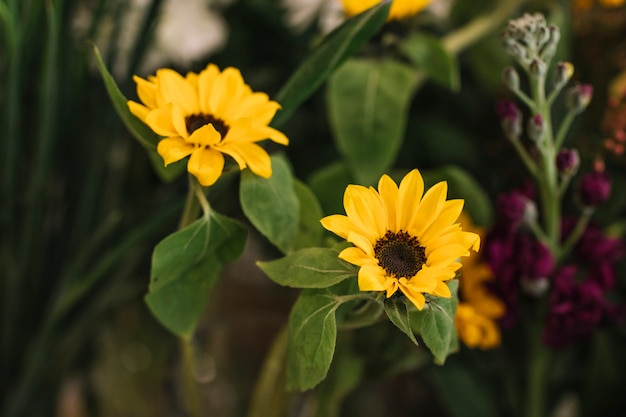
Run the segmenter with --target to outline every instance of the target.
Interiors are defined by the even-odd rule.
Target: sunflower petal
[[[424,306],[425,302],[425,298],[423,293],[411,286],[407,285],[405,278],[401,278],[398,286],[403,294],[409,299],[410,302],[416,306],[418,310],[422,310]]]
[[[363,252],[370,256],[374,257],[374,251],[373,246],[371,241],[364,236],[356,232],[352,231],[348,233],[347,241],[353,243],[356,247],[360,248]]]
[[[374,241],[385,234],[386,230],[386,214],[378,196],[375,192],[365,187],[357,185],[349,185],[346,190],[344,196],[344,205],[347,215],[360,230],[358,231],[367,237],[370,241]]]
[[[358,276],[358,283],[360,291],[383,291],[386,289],[385,285],[386,277],[385,271],[377,265],[371,264],[365,264],[359,269]]]
[[[427,245],[429,241],[442,233],[445,229],[456,221],[462,211],[464,203],[464,200],[449,200],[444,202],[444,206],[439,215],[431,224],[421,236],[420,241],[422,244]]]
[[[213,92],[213,87],[216,79],[220,72],[218,67],[214,64],[210,64],[198,74],[198,86],[199,106],[202,113],[209,114],[211,113],[210,103],[210,98]]]
[[[427,191],[421,201],[414,217],[414,221],[409,231],[420,239],[425,231],[440,214],[446,201],[447,187],[447,182],[441,181]]]
[[[171,103],[180,107],[185,114],[194,114],[200,112],[196,91],[192,87],[180,74],[173,70],[169,69],[161,69],[156,72],[159,79],[158,88],[165,103]]]
[[[395,232],[399,231],[396,224],[396,206],[398,199],[398,187],[394,181],[387,175],[383,175],[380,179],[378,185],[378,192],[387,215],[387,220],[388,230]]]
[[[401,230],[407,231],[413,223],[416,215],[420,200],[424,191],[424,184],[423,179],[420,173],[416,168],[407,174],[402,180],[399,187],[398,196],[398,200],[396,210],[396,224],[398,231]]]
[[[133,78],[137,85],[137,94],[139,98],[144,104],[147,107],[151,109],[154,108],[159,107],[156,101],[156,88],[157,88],[155,83],[141,78],[135,75]]]
[[[224,145],[222,141],[221,146],[215,146],[219,151],[229,155],[239,164],[241,170],[246,166],[255,174],[264,178],[269,178],[272,174],[272,169],[271,160],[267,152],[261,147],[254,143],[244,143],[232,142]]]
[[[354,230],[354,226],[351,220],[347,216],[335,214],[335,215],[326,216],[320,220],[323,227],[346,240],[349,233]]]
[[[151,109],[139,103],[132,101],[126,101],[130,111],[130,112],[143,122],[146,123],[146,119],[151,110]]]
[[[156,133],[161,136],[168,137],[176,137],[180,136],[172,121],[171,107],[155,108],[146,116],[145,123]]]
[[[362,266],[366,264],[370,264],[377,265],[377,260],[371,256],[365,253],[364,251],[357,247],[348,247],[341,252],[338,257],[350,263],[358,266]]]
[[[157,146],[157,151],[164,161],[165,166],[178,161],[186,157],[192,153],[194,149],[193,145],[186,142],[181,138],[177,137],[172,138],[167,138],[160,140]]]
[[[222,154],[210,148],[198,148],[192,153],[188,163],[188,171],[198,179],[199,183],[203,186],[209,186],[215,183],[220,176],[222,172],[224,164],[224,158]]]

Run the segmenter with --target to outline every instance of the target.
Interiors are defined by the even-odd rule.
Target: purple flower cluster
[[[504,329],[513,327],[518,320],[522,301],[549,293],[548,313],[543,342],[552,347],[562,347],[589,337],[599,325],[616,320],[626,312],[622,307],[617,307],[608,301],[607,293],[615,287],[616,281],[615,263],[626,253],[624,244],[620,239],[607,236],[600,227],[594,224],[589,225],[574,248],[565,265],[556,266],[554,258],[550,250],[523,227],[524,204],[533,197],[528,192],[516,191],[501,195],[498,199],[497,208],[499,217],[495,226],[484,240],[483,253],[495,276],[492,289],[506,303],[506,314],[500,321]],[[577,219],[565,219],[562,224],[562,236],[565,240],[572,231]]]
[[[596,328],[604,323],[621,320],[625,308],[610,303],[607,298],[607,293],[615,287],[616,281],[615,263],[625,254],[624,244],[620,239],[606,236],[600,227],[590,223],[574,249],[573,262],[560,267],[553,275],[547,323],[544,335],[544,342],[551,347],[563,347],[575,342],[588,338]],[[562,234],[565,239],[571,233],[576,219],[564,219],[562,226]]]

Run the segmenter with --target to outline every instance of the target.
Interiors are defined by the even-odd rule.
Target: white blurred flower
[[[343,8],[340,0],[281,0],[282,7],[285,11],[284,17],[287,25],[295,31],[303,31],[312,25],[317,22],[320,31],[325,34],[331,31],[345,20],[343,12]]]

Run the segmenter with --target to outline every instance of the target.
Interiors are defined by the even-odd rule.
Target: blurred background
[[[136,100],[134,73],[145,78],[161,67],[197,72],[213,61],[221,68],[236,66],[253,89],[274,95],[317,43],[344,19],[338,0],[0,0],[0,184],[0,293],[1,299],[0,412],[1,416],[115,417],[182,416],[178,341],[153,319],[143,301],[149,280],[150,254],[156,243],[175,230],[186,192],[186,178],[162,181],[145,151],[128,133],[112,107],[95,64],[92,44],[96,44],[125,97]],[[395,168],[432,170],[451,165],[469,174],[493,202],[500,191],[524,183],[524,168],[503,136],[494,104],[510,95],[501,84],[501,70],[511,63],[500,43],[499,32],[506,20],[497,29],[474,41],[458,54],[461,86],[456,92],[427,79],[411,102],[405,138]],[[251,229],[245,255],[225,268],[196,335],[201,357],[197,378],[207,416],[245,416],[259,368],[276,333],[284,323],[298,291],[273,285],[256,267],[254,261],[276,258],[280,253]],[[599,156],[614,173],[614,196],[598,215],[622,234],[626,204],[623,137],[626,126],[626,9],[617,1],[522,1],[518,11],[542,11],[562,29],[560,59],[572,60],[576,69],[574,78],[594,86],[594,100],[584,116],[577,120],[567,143],[580,148],[584,166],[589,167]],[[429,356],[387,335],[397,330],[385,326],[348,335],[357,341],[361,379],[356,389],[344,390],[339,385],[323,405],[312,394],[292,395],[288,416],[410,416],[455,416],[437,386],[439,375]],[[323,175],[340,157],[328,121],[324,87],[299,108],[282,129],[291,141],[285,152],[297,177],[307,182],[319,196],[324,214],[343,213],[341,194],[345,185],[330,186]],[[489,13],[499,2],[495,0],[460,1],[435,0],[414,22],[420,30],[439,37]],[[236,182],[213,190],[210,199],[216,210],[246,222],[239,206]],[[612,370],[609,393],[624,385],[624,375]],[[607,410],[618,410],[624,400],[617,395],[603,402]],[[401,354],[407,362],[392,368],[387,365]],[[483,226],[488,226],[491,207],[485,207]],[[616,337],[624,348],[624,331]],[[626,284],[621,264],[620,285]],[[480,363],[481,351],[473,358]]]

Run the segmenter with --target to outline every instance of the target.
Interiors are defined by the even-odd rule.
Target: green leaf
[[[432,185],[437,182],[442,181],[447,181],[448,185],[448,198],[460,198],[465,200],[464,210],[468,212],[475,224],[481,226],[486,227],[491,224],[493,217],[493,211],[490,198],[480,185],[468,172],[457,166],[451,165],[447,165],[435,170],[429,171],[424,173],[424,179],[427,184]]]
[[[404,137],[408,111],[414,88],[414,71],[404,64],[391,60],[376,61],[372,60],[354,59],[348,61],[332,75],[328,83],[327,98],[330,123],[338,147],[358,182],[365,185],[373,185],[382,174],[389,170],[395,161]]]
[[[299,288],[325,288],[336,284],[348,278],[356,278],[358,269],[351,264],[338,258],[339,250],[324,248],[306,248],[294,252],[284,258],[267,262],[258,262],[259,267],[267,274],[269,278],[280,285]]]
[[[386,314],[392,323],[399,329],[408,336],[411,341],[416,345],[419,345],[411,327],[411,321],[408,308],[405,297],[391,297],[385,299],[384,305]]]
[[[153,315],[168,329],[179,337],[190,338],[204,309],[212,287],[220,273],[223,264],[240,256],[245,246],[247,231],[241,223],[213,212],[210,217],[197,220],[187,227],[168,236],[155,247],[152,257],[151,282],[145,300]]]
[[[320,219],[324,216],[319,201],[315,195],[307,185],[295,178],[294,183],[294,190],[299,201],[300,210],[299,219],[299,225],[296,237],[295,249],[310,247],[322,246],[323,239],[325,233],[323,228],[320,223]]]
[[[243,211],[246,216],[257,229],[272,243],[285,254],[293,251],[296,243],[296,237],[298,230],[300,206],[298,198],[294,189],[294,181],[289,165],[283,157],[275,155],[271,157],[273,174],[268,180],[255,175],[249,170],[244,170],[241,175],[240,198]]]
[[[346,164],[340,161],[320,168],[311,175],[308,181],[311,188],[319,200],[322,207],[323,213],[332,214],[344,213],[343,200],[343,196],[346,186],[353,181],[352,176]]]
[[[450,352],[451,347],[454,345],[453,340],[456,333],[455,321],[454,319],[458,300],[457,296],[458,284],[458,280],[451,280],[448,285],[452,294],[452,298],[433,298],[429,304],[429,308],[425,312],[421,326],[421,337],[434,355],[435,362],[442,365]]]
[[[288,324],[289,330],[287,368],[287,388],[303,391],[312,388],[326,377],[334,354],[337,332],[335,312],[341,303],[341,298],[332,292],[328,287],[324,289],[307,289],[303,290],[291,311]]]
[[[349,19],[327,36],[323,42],[318,46],[298,68],[276,96],[276,101],[281,104],[282,109],[274,119],[272,125],[278,127],[284,123],[304,100],[316,91],[333,72],[339,66],[349,57],[353,54],[375,34],[384,24],[392,2],[383,2],[360,14]]]
[[[161,138],[146,125],[134,115],[130,111],[127,104],[128,100],[122,93],[118,87],[114,79],[107,68],[96,45],[93,45],[94,54],[96,58],[98,68],[103,79],[109,97],[117,113],[129,131],[142,145],[148,149],[155,149]]]
[[[415,32],[406,38],[401,45],[401,50],[405,55],[416,67],[424,72],[435,81],[454,91],[458,91],[460,87],[460,78],[458,64],[454,56],[447,51],[442,43],[438,38],[422,33]]]

